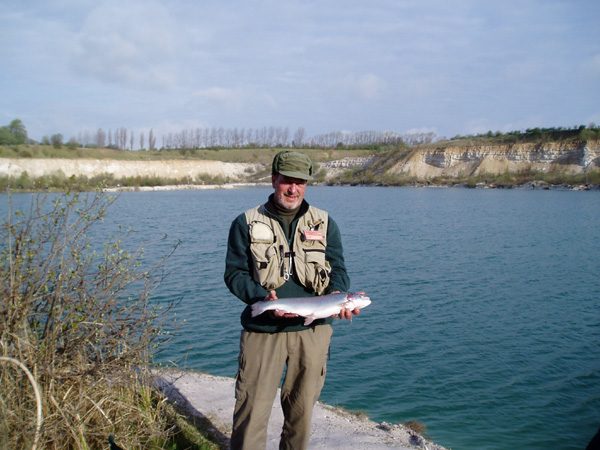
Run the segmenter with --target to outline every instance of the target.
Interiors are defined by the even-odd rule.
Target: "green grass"
[[[0,158],[52,158],[75,159],[83,158],[125,160],[133,161],[172,160],[214,160],[226,162],[244,162],[266,164],[270,164],[275,154],[283,149],[273,148],[215,149],[155,150],[151,151],[141,150],[126,150],[83,148],[70,149],[66,147],[58,149],[51,146],[39,145],[21,145],[17,146],[0,146]],[[351,156],[364,156],[373,152],[369,150],[318,149],[302,149],[301,151],[309,155],[315,162],[319,162]]]

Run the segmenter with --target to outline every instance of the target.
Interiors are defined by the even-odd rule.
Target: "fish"
[[[356,308],[363,308],[371,304],[371,299],[365,295],[360,293],[335,293],[330,295],[310,297],[287,298],[259,301],[251,305],[252,313],[252,318],[271,310],[277,310],[292,314],[296,314],[305,318],[304,326],[307,326],[317,319],[325,318],[339,314],[343,309],[352,310]]]

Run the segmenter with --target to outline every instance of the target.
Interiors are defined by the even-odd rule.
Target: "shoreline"
[[[456,184],[452,185],[419,183],[413,185],[391,186],[376,183],[372,184],[359,184],[355,185],[341,184],[314,183],[310,186],[331,187],[342,187],[346,186],[357,187],[397,187],[420,188],[452,188],[475,189],[538,190],[577,191],[600,191],[600,185],[564,185],[566,184],[555,185],[545,182],[538,182],[535,181],[516,186],[508,186],[480,183],[473,187],[463,184]],[[191,184],[181,185],[147,186],[121,186],[106,188],[102,190],[105,192],[169,191],[180,190],[204,190],[227,189],[238,189],[258,187],[270,187],[271,183],[263,182],[247,183],[241,182],[239,183],[230,183],[218,185],[195,185]]]
[[[541,181],[531,181],[521,185],[502,185],[479,183],[473,187],[463,183],[451,184],[433,184],[425,182],[403,185],[388,185],[380,183],[360,184],[346,184],[338,183],[330,184],[326,182],[316,182],[310,185],[320,187],[378,187],[401,188],[435,188],[440,189],[444,188],[451,189],[455,188],[462,189],[487,189],[510,190],[539,190],[562,191],[600,191],[600,185],[593,184],[575,185],[560,184],[556,185]],[[216,184],[203,184],[199,185],[193,184],[164,185],[156,186],[115,186],[102,188],[102,192],[114,193],[119,192],[153,192],[162,191],[195,190],[240,189],[250,188],[270,187],[272,183],[266,182],[240,182],[236,183]],[[8,187],[7,190],[0,191],[0,193],[29,193],[44,192],[43,190],[16,189],[12,188],[9,192]],[[45,192],[59,192],[60,190],[50,189]]]
[[[161,191],[184,190],[200,190],[223,189],[228,189],[245,188],[256,187],[271,186],[267,183],[230,183],[221,185],[209,184],[195,185],[191,184],[181,185],[147,186],[120,186],[101,189],[104,192],[119,192],[152,191]]]
[[[411,450],[418,448],[429,450],[448,450],[428,440],[402,424],[377,423],[362,415],[354,414],[343,409],[317,402],[313,412],[309,449],[344,449],[379,450],[390,449]],[[209,432],[221,445],[228,447],[233,414],[235,383],[234,378],[215,376],[198,372],[169,370],[155,372],[157,386],[178,409],[185,414],[194,416],[208,422]],[[268,428],[268,437],[266,450],[277,450],[283,420],[283,416],[277,396],[274,402]]]

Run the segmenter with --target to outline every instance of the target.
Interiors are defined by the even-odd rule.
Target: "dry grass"
[[[419,435],[423,436],[426,432],[426,426],[421,422],[413,420],[405,422],[401,424],[413,431]]]
[[[101,220],[114,199],[100,193],[88,199],[78,193],[35,197],[29,212],[8,213],[0,229],[3,244],[0,256],[0,448],[93,449],[106,447],[109,435],[114,435],[121,446],[128,449],[166,448],[174,431],[165,412],[165,400],[152,388],[148,373],[153,351],[170,336],[166,322],[171,304],[162,309],[150,303],[149,296],[161,279],[160,264],[143,269],[140,263],[142,248],[130,253],[122,246],[129,232],[122,232],[99,250],[87,237],[90,227]],[[38,413],[40,407],[43,418],[41,428]]]

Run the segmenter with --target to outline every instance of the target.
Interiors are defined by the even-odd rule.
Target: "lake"
[[[598,192],[438,188],[308,187],[306,200],[328,211],[340,226],[353,291],[365,291],[374,302],[352,321],[336,321],[322,402],[364,412],[376,422],[420,421],[427,426],[426,435],[439,444],[452,449],[583,449],[600,425],[600,196]],[[239,213],[264,201],[272,189],[264,188],[121,193],[103,226],[106,234],[118,224],[135,227],[131,243],[167,237],[146,247],[145,259],[150,261],[167,253],[177,240],[182,243],[166,265],[170,273],[153,297],[156,302],[178,299],[177,315],[187,320],[177,336],[159,353],[159,361],[232,378],[236,371],[242,302],[232,296],[222,281],[228,226]],[[6,195],[1,200],[6,212]]]

